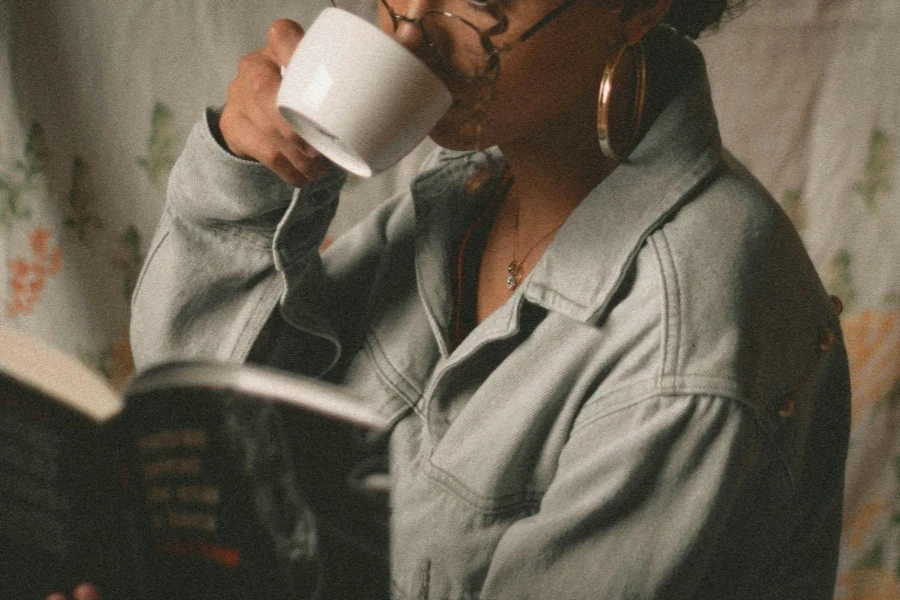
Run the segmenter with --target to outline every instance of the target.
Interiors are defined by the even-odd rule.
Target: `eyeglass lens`
[[[391,18],[395,29],[406,26],[419,27],[428,50],[424,58],[439,67],[465,77],[477,77],[485,74],[492,64],[490,52],[484,47],[481,31],[488,30],[497,23],[479,0],[443,0],[428,3],[425,11],[415,11],[418,4],[409,0],[379,0]],[[333,5],[368,19],[374,18],[374,11],[371,7],[373,0],[334,0]]]

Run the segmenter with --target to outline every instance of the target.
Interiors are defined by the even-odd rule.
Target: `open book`
[[[105,599],[296,599],[317,597],[322,585],[322,549],[329,531],[339,530],[346,546],[374,556],[386,545],[387,511],[383,439],[390,423],[332,385],[261,367],[209,362],[164,363],[133,378],[120,395],[81,363],[16,332],[0,329],[0,598],[41,599],[50,591],[70,589],[78,581],[91,580],[101,587]]]

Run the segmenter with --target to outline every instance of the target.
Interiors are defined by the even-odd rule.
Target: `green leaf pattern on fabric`
[[[884,544],[883,540],[879,540],[861,559],[855,566],[856,569],[878,569],[884,566],[885,559]]]
[[[875,572],[885,571],[892,572],[896,578],[900,581],[900,555],[892,561],[891,556],[892,552],[887,547],[895,545],[890,543],[891,540],[900,540],[900,496],[895,495],[892,502],[886,506],[880,505],[890,517],[886,525],[879,527],[879,536],[873,540],[871,544],[853,565],[852,570],[860,571],[871,570]],[[894,489],[900,489],[900,456],[895,456],[893,461],[894,481]],[[888,404],[893,406],[897,402],[900,390],[894,389],[890,395]]]
[[[49,151],[45,133],[39,123],[35,122],[30,126],[28,137],[26,144],[24,160],[17,162],[16,167],[22,172],[27,183],[31,183],[34,177],[44,172],[49,158]]]
[[[38,176],[44,174],[49,155],[45,132],[38,122],[34,122],[29,129],[23,159],[15,162],[11,172],[0,172],[0,228],[6,231],[10,230],[14,221],[28,219],[31,215],[31,211],[24,203],[24,195],[36,187],[36,180]]]
[[[131,299],[136,284],[144,258],[141,251],[141,235],[138,229],[134,225],[130,225],[120,237],[118,243],[119,245],[118,256],[116,260],[116,264],[123,273],[123,293],[127,301]]]
[[[173,113],[165,104],[158,102],[154,106],[151,117],[151,129],[148,141],[148,156],[137,158],[137,163],[145,169],[153,185],[159,188],[164,188],[169,173],[177,158],[176,153],[178,138]]]
[[[894,504],[891,517],[892,532],[896,539],[900,540],[900,494],[894,494]],[[900,403],[900,390],[895,386],[888,398],[888,406],[890,410],[896,411],[898,403]],[[900,456],[894,456],[894,463],[895,490],[900,490]],[[893,566],[896,579],[900,580],[900,555],[898,555]]]
[[[802,231],[805,227],[807,222],[808,214],[807,208],[802,198],[802,191],[795,188],[788,188],[782,194],[780,198],[780,204],[798,231]]]
[[[105,226],[105,222],[93,209],[95,196],[90,187],[87,164],[81,157],[75,157],[72,162],[70,191],[68,193],[63,225],[73,232],[81,243],[86,245],[90,245],[89,233],[102,230]]]
[[[852,262],[852,256],[849,250],[841,248],[827,266],[826,279],[829,293],[835,295],[840,298],[844,306],[845,314],[849,314],[852,310],[856,299],[851,270]]]
[[[897,155],[892,138],[884,131],[880,129],[874,129],[870,137],[868,157],[865,164],[863,178],[855,187],[856,192],[861,196],[868,208],[873,209],[877,208],[879,202],[887,197],[892,191],[891,173],[897,163]]]

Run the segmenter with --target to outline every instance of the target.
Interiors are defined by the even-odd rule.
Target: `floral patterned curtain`
[[[263,43],[268,22],[286,16],[307,25],[328,0],[189,0],[0,0],[0,324],[30,333],[85,361],[120,386],[132,371],[127,332],[130,293],[162,207],[167,176],[189,130],[206,105],[221,104],[238,57]],[[900,186],[900,45],[900,3],[895,0],[751,0],[745,13],[701,42],[709,62],[715,99],[727,145],[773,191],[801,233],[829,291],[844,300],[843,327],[850,356],[854,397],[852,443],[847,469],[845,524],[837,597],[842,600],[900,599]],[[392,172],[369,181],[351,180],[334,228],[338,234],[408,178],[428,144]]]
[[[900,27],[900,3],[895,0],[808,0],[789,2],[759,0],[720,33],[706,39],[703,45],[709,60],[716,102],[726,143],[772,191],[799,230],[828,289],[843,300],[842,326],[850,359],[853,398],[851,444],[846,473],[845,522],[836,599],[845,600],[884,600],[900,598],[900,160],[900,50],[896,33]]]

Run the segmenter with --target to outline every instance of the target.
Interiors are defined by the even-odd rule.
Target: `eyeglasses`
[[[495,0],[443,0],[438,8],[426,10],[418,17],[411,17],[397,13],[386,0],[380,0],[386,11],[395,32],[403,22],[418,27],[429,53],[426,60],[439,68],[470,79],[486,78],[492,80],[499,76],[500,56],[532,36],[578,0],[565,0],[513,40],[498,47],[492,41],[491,37],[504,33],[508,28],[508,19]]]

